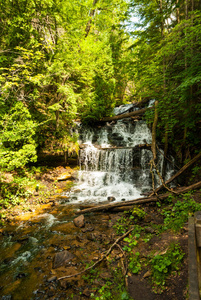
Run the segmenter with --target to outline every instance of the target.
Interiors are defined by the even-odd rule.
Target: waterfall
[[[151,132],[144,120],[136,121],[132,119],[119,120],[114,123],[108,123],[104,126],[99,128],[82,128],[80,134],[80,140],[81,148],[79,158],[80,170],[78,176],[78,184],[67,194],[70,202],[100,202],[107,201],[110,197],[115,201],[121,201],[130,200],[143,197],[143,193],[150,191],[152,186],[152,177],[150,173],[150,161],[152,158],[151,148],[146,146],[151,144],[152,140]],[[163,166],[164,157],[161,150],[158,154],[158,167],[161,173]],[[115,108],[115,113],[119,114],[130,109],[132,105]],[[156,186],[161,185],[160,180],[155,171],[155,182]],[[171,167],[169,167],[167,176],[171,176]]]

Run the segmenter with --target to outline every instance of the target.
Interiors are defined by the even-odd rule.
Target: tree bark
[[[117,207],[121,207],[125,206],[125,210],[127,206],[129,206],[138,204],[142,204],[152,202],[156,202],[160,200],[162,200],[168,197],[168,196],[172,194],[170,192],[156,196],[141,198],[140,198],[133,200],[127,201],[123,203],[122,202],[118,203],[111,203],[103,205],[93,207],[82,210],[75,212],[78,214],[82,214],[92,212],[103,211],[108,210],[112,210],[112,209]],[[179,194],[181,194],[193,189],[197,189],[201,187],[201,181],[197,183],[187,187],[178,188],[174,191],[177,192]]]
[[[119,115],[111,117],[106,117],[100,120],[100,122],[108,122],[122,119],[127,118],[129,118],[133,116],[138,116],[143,114],[148,110],[153,108],[151,107],[149,108],[145,108],[132,112]]]
[[[176,1],[177,8],[176,9],[177,22],[179,25],[180,21],[180,15],[179,4],[179,0]]]
[[[95,14],[95,8],[91,10],[90,15],[90,19],[87,24],[85,31],[86,32],[85,37],[86,39],[89,33],[91,28],[92,18]],[[93,3],[93,7],[95,7],[96,3],[97,5],[98,0],[94,0]]]
[[[155,161],[157,157],[156,146],[156,131],[158,119],[158,112],[157,108],[158,104],[158,100],[156,100],[155,103],[155,111],[154,120],[152,128],[152,145],[151,149],[153,154],[153,161]]]

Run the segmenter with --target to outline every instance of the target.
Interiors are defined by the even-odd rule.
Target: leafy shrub
[[[0,123],[0,167],[9,170],[11,170],[25,166],[29,162],[34,162],[37,160],[36,151],[36,145],[33,137],[35,133],[35,129],[36,125],[32,120],[31,115],[25,105],[21,102],[17,102],[10,111],[9,113],[5,114]]]
[[[179,245],[177,244],[171,244],[169,248],[166,253],[162,254],[158,254],[152,258],[150,262],[152,271],[152,275],[153,283],[157,286],[162,290],[168,276],[174,271],[178,271],[181,264],[181,262],[184,256],[184,254],[181,250]]]
[[[141,270],[141,266],[140,259],[139,260],[140,253],[138,252],[137,251],[134,255],[129,258],[129,261],[128,268],[132,273],[136,274]]]
[[[187,193],[183,195],[183,199],[182,201],[180,200],[176,202],[173,206],[162,210],[162,214],[165,218],[164,217],[164,222],[165,228],[169,228],[175,230],[173,231],[177,231],[183,227],[184,223],[188,221],[189,214],[192,214],[197,211],[201,210],[201,204],[196,202],[192,199],[191,194],[189,191],[188,193]]]

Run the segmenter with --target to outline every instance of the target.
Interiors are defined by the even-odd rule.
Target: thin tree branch
[[[88,271],[93,268],[104,260],[110,253],[114,247],[114,246],[118,246],[119,247],[119,245],[117,245],[117,243],[129,234],[134,228],[132,228],[123,235],[116,240],[111,246],[107,252],[103,255],[103,257],[91,266],[82,271],[75,274],[64,276],[57,279],[60,280],[68,278],[75,277],[84,273],[87,271]]]

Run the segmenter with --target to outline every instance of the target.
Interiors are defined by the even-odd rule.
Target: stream
[[[47,299],[68,299],[61,288],[57,298],[55,294],[58,287],[54,280],[54,276],[58,276],[53,267],[54,254],[67,250],[78,251],[83,244],[76,245],[76,240],[81,230],[74,226],[75,211],[82,204],[93,204],[111,201],[125,201],[143,197],[144,193],[150,191],[152,184],[152,180],[149,163],[152,157],[152,152],[147,145],[151,145],[151,132],[144,121],[136,121],[132,119],[118,120],[115,124],[108,123],[100,128],[80,128],[80,143],[81,147],[79,157],[80,171],[78,172],[77,183],[69,192],[62,192],[60,201],[55,206],[43,205],[40,210],[22,214],[7,226],[0,230],[0,296],[2,300]],[[158,154],[158,168],[161,173],[164,166],[164,158],[161,150]],[[172,176],[174,162],[166,165],[166,179]],[[132,106],[124,106],[117,109],[114,113],[118,114],[129,109],[137,109]],[[110,230],[108,226],[104,227],[105,223],[101,221],[99,227],[105,230]],[[160,186],[160,181],[155,171],[155,184]],[[59,275],[64,275],[66,271],[61,269]],[[93,219],[92,223],[97,221]]]

